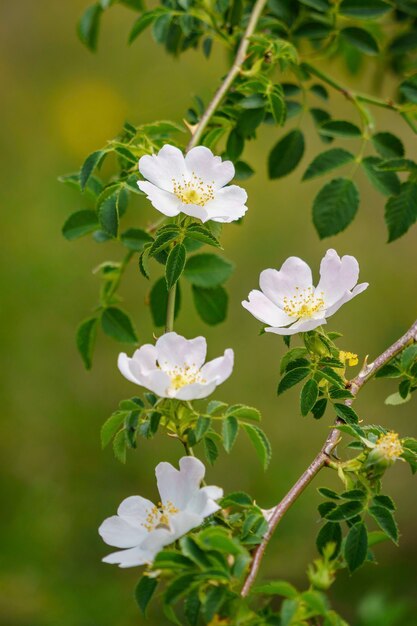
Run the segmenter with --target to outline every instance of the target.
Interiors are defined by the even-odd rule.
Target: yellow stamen
[[[173,368],[169,369],[163,364],[158,366],[171,378],[171,388],[175,390],[180,389],[186,385],[194,383],[205,383],[206,379],[203,378],[199,369],[194,365],[182,367],[176,366]]]
[[[358,363],[358,356],[357,354],[346,351],[340,351],[339,354],[339,360],[343,363],[348,362],[348,365],[352,367],[357,365]]]
[[[181,180],[172,179],[173,188],[173,192],[182,203],[203,206],[208,202],[214,198],[214,180],[212,184],[204,182],[202,178],[198,178],[194,172],[192,172],[191,178],[187,180],[183,174]]]
[[[398,434],[392,431],[380,436],[377,441],[375,449],[377,449],[385,459],[392,461],[400,457],[403,452],[403,448]]]
[[[325,308],[325,304],[322,291],[319,297],[314,292],[313,288],[309,287],[301,290],[296,286],[296,293],[291,297],[284,296],[283,301],[284,305],[283,309],[287,315],[300,319],[309,319]]]
[[[146,519],[145,523],[142,524],[148,532],[158,529],[163,528],[169,530],[170,528],[170,516],[180,512],[169,500],[164,506],[159,501],[158,505],[149,510]]]

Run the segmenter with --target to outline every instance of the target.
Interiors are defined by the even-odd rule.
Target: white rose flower
[[[224,355],[204,364],[206,357],[207,347],[206,340],[203,336],[188,340],[174,332],[170,332],[161,336],[156,342],[155,346],[147,344],[136,350],[131,359],[124,353],[120,354],[118,360],[118,368],[125,378],[150,390],[160,397],[177,399],[186,401],[204,398],[210,395],[218,385],[225,381],[232,374],[234,359],[234,354],[232,349],[225,350]]]
[[[205,475],[205,467],[201,461],[193,457],[185,456],[179,460],[180,470],[175,469],[170,463],[162,462],[158,464],[155,471],[160,498],[158,505],[140,496],[130,496],[120,504],[116,515],[106,519],[99,528],[99,533],[107,544],[122,549],[103,558],[104,562],[118,565],[123,568],[152,563],[158,552],[194,528],[200,526],[205,518],[221,508],[215,501],[223,496],[223,490],[215,486],[199,487]]]
[[[139,171],[146,180],[138,182],[138,186],[146,195],[156,209],[165,215],[172,217],[182,213],[200,219],[203,223],[210,220],[226,223],[234,221],[242,217],[248,209],[245,205],[247,194],[243,188],[235,185],[226,186],[236,173],[232,161],[223,161],[206,147],[200,146],[193,148],[185,155],[176,147],[166,144],[157,155],[145,155],[139,159]]]
[[[267,269],[260,273],[260,290],[253,290],[242,304],[252,315],[269,326],[265,331],[283,335],[289,335],[312,330],[326,323],[326,319],[332,315],[343,305],[368,287],[368,283],[357,284],[359,273],[359,264],[353,256],[346,255],[340,258],[334,249],[329,249],[321,261],[320,270],[320,281],[316,288],[313,284],[311,268],[299,257],[290,257],[285,261],[280,270]]]

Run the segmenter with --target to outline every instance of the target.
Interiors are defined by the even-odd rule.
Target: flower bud
[[[307,573],[310,582],[312,586],[316,589],[321,591],[325,591],[329,589],[335,580],[335,576],[333,570],[329,565],[329,564],[318,558],[313,565],[309,565]]]
[[[364,465],[365,470],[375,477],[381,476],[385,471],[389,467],[398,459],[400,458],[403,452],[403,448],[401,442],[397,433],[393,432],[388,432],[388,433],[381,435],[376,442],[375,445],[369,453]]]
[[[325,338],[316,332],[308,332],[304,334],[304,342],[306,347],[309,352],[316,355],[320,357],[329,356],[330,352],[327,344]]]

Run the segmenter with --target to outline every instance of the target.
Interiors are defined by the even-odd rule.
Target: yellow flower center
[[[170,528],[169,522],[170,520],[170,516],[180,512],[169,500],[164,506],[160,501],[158,505],[149,510],[146,520],[143,525],[148,532],[158,529],[163,528],[169,530]]]
[[[194,365],[182,367],[176,366],[173,368],[169,369],[163,365],[160,365],[161,369],[171,378],[171,387],[173,390],[177,390],[187,385],[195,383],[205,383],[206,379],[203,378],[199,369]]]
[[[186,179],[184,175],[182,175],[182,180],[172,179],[173,187],[173,192],[183,204],[192,204],[201,206],[205,206],[205,204],[214,198],[214,180],[212,184],[204,182],[203,179],[197,177],[194,171],[190,179]]]
[[[376,448],[381,454],[384,458],[391,461],[396,459],[400,457],[403,452],[403,448],[398,434],[394,432],[390,432],[380,436],[376,443]]]
[[[313,288],[310,287],[303,289],[296,287],[296,293],[291,297],[285,296],[283,300],[284,304],[283,310],[288,315],[300,319],[308,319],[325,308],[325,303],[323,297],[323,291],[319,297],[314,292]]]
[[[348,362],[348,365],[352,367],[357,365],[358,363],[358,355],[353,353],[344,351],[340,351],[339,354],[339,360],[343,363]]]

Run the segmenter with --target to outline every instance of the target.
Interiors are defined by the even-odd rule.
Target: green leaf
[[[155,591],[158,584],[158,579],[144,575],[140,580],[137,585],[134,592],[135,599],[143,615],[146,616],[146,609]]]
[[[127,447],[126,431],[123,429],[118,432],[115,436],[113,440],[113,450],[115,458],[121,462],[121,463],[125,464],[126,460],[126,445]]]
[[[378,525],[396,545],[398,543],[399,536],[398,532],[398,528],[392,513],[388,508],[379,504],[374,504],[369,507],[368,512],[374,519]]]
[[[229,406],[226,411],[226,416],[233,416],[240,420],[244,420],[261,421],[261,415],[259,410],[255,408],[240,404],[238,404]]]
[[[161,7],[156,9],[148,11],[142,14],[135,22],[129,35],[128,43],[130,44],[149,26],[160,16],[167,11]]]
[[[403,33],[395,37],[391,42],[389,46],[389,50],[392,54],[397,55],[401,55],[413,51],[417,48],[417,33],[415,30],[411,30],[411,31]]]
[[[195,224],[191,224],[187,229],[186,233],[186,237],[215,247],[222,248],[219,242],[209,229],[201,225]]]
[[[116,238],[118,234],[119,220],[119,208],[118,204],[119,198],[119,191],[116,191],[106,198],[101,204],[98,209],[98,216],[101,227],[106,233]]]
[[[391,242],[397,239],[406,233],[409,229],[417,220],[417,184],[414,182],[406,182],[401,185],[399,194],[389,199],[385,207],[385,220],[388,228],[389,236],[388,241]]]
[[[310,369],[306,367],[299,367],[289,371],[281,380],[278,386],[277,393],[279,395],[298,383],[306,377],[310,373]]]
[[[103,10],[99,2],[97,2],[87,8],[79,20],[77,29],[79,37],[82,43],[86,45],[91,51],[95,51],[97,47],[97,44],[101,17]]]
[[[320,130],[321,134],[332,137],[351,137],[356,138],[361,136],[361,132],[360,128],[353,124],[347,121],[339,120],[331,120],[323,123]]]
[[[149,256],[155,256],[167,248],[174,240],[178,238],[179,233],[179,229],[177,226],[169,224],[167,227],[159,230],[155,239],[152,245],[149,249]]]
[[[385,507],[391,511],[395,511],[396,508],[394,503],[392,499],[388,496],[380,494],[381,495],[378,495],[374,496],[373,500],[374,504]]]
[[[234,264],[226,259],[216,254],[204,253],[191,256],[187,261],[184,272],[184,277],[193,285],[198,287],[209,288],[216,287],[224,283],[231,275],[234,269]]]
[[[241,426],[246,432],[252,442],[265,470],[268,467],[271,457],[272,452],[270,443],[264,432],[258,427],[253,425],[243,423]]]
[[[266,583],[255,586],[252,593],[258,594],[273,595],[282,596],[288,598],[295,598],[298,596],[298,592],[296,588],[288,582],[284,581],[273,581]]]
[[[363,29],[354,27],[347,27],[340,31],[341,36],[349,43],[362,52],[369,55],[376,55],[379,53],[379,49],[377,41],[374,38],[369,32]]]
[[[286,105],[283,91],[281,85],[274,85],[271,90],[267,92],[267,96],[272,115],[276,123],[281,126],[285,123],[286,117]]]
[[[243,161],[237,161],[235,164],[235,175],[234,179],[237,180],[246,180],[251,177],[254,173],[254,171],[252,167],[247,163]]]
[[[126,415],[126,411],[117,411],[110,416],[104,423],[101,428],[100,435],[102,448],[105,448],[110,442],[113,437],[116,433],[121,427],[125,419]]]
[[[210,325],[215,325],[225,320],[226,319],[228,303],[228,294],[222,286],[208,289],[203,288],[193,285],[192,290],[193,298],[196,309],[199,315],[203,321]]]
[[[359,422],[358,416],[354,410],[349,406],[345,405],[346,404],[335,403],[334,408],[337,415],[347,423],[351,424],[355,424]]]
[[[320,154],[311,162],[303,176],[303,180],[308,180],[314,178],[353,161],[355,158],[353,154],[341,148],[332,148]]]
[[[187,573],[180,576],[176,578],[170,583],[166,589],[165,594],[165,603],[168,605],[173,604],[189,591],[191,590],[196,583],[195,579],[194,574]]]
[[[374,156],[368,156],[362,159],[361,164],[368,178],[377,190],[386,195],[397,195],[400,190],[400,181],[396,173],[388,171],[381,171],[378,167],[382,162],[381,158]]]
[[[235,506],[239,506],[244,507],[252,506],[252,497],[244,492],[232,492],[221,499],[221,504],[222,508],[235,505]]]
[[[401,355],[401,365],[404,371],[407,371],[417,358],[417,344],[413,344],[404,349]]]
[[[94,317],[83,321],[77,329],[76,340],[77,347],[85,366],[89,370],[92,366],[92,359],[97,328],[98,318]]]
[[[172,288],[176,283],[180,277],[184,269],[186,260],[186,250],[184,244],[176,244],[171,250],[168,256],[165,269],[166,282],[168,290]]]
[[[391,133],[387,132],[382,132],[372,135],[372,141],[374,147],[382,158],[389,159],[404,156],[404,147],[402,141],[397,137]]]
[[[240,142],[247,138],[252,137],[256,129],[263,121],[265,114],[264,108],[255,108],[253,109],[248,109],[241,112],[238,118],[235,132],[241,137]],[[239,145],[239,152],[237,156],[232,159],[236,160],[243,150],[243,144],[241,150]],[[227,150],[227,152],[230,157],[230,153]]]
[[[330,543],[334,544],[334,550],[331,556],[333,559],[337,557],[340,551],[342,540],[342,532],[341,527],[339,523],[329,521],[324,524],[320,530],[317,537],[316,541],[316,545],[319,553],[322,555],[324,554],[326,546]]]
[[[156,281],[151,290],[149,299],[152,318],[156,327],[164,326],[166,322],[166,315],[168,299],[168,293],[166,281],[163,276]],[[181,300],[181,294],[178,283],[176,291],[175,306],[174,319],[176,319],[180,310]]]
[[[230,453],[231,450],[236,440],[237,434],[238,434],[239,426],[237,419],[233,416],[230,415],[223,420],[222,427],[223,445],[226,452]]]
[[[226,152],[228,156],[232,161],[237,160],[242,153],[244,148],[244,138],[242,134],[241,135],[235,127],[229,134],[227,141],[226,148]]]
[[[337,234],[345,229],[353,220],[357,212],[359,204],[359,194],[356,186],[350,179],[342,178],[337,178],[328,183],[320,190],[315,199],[313,205],[313,221],[320,238],[323,238]]]
[[[329,97],[327,89],[322,85],[320,84],[315,84],[310,87],[310,91],[315,95],[323,100],[327,101]]]
[[[120,308],[112,306],[107,308],[102,312],[101,319],[101,323],[104,333],[118,341],[132,344],[137,343],[138,339],[130,317]]]
[[[218,448],[214,440],[208,436],[205,436],[203,440],[204,449],[206,457],[211,466],[213,465],[217,458],[219,454]]]
[[[370,19],[379,17],[391,10],[391,6],[383,0],[342,0],[339,10],[342,15],[362,19]]]
[[[362,565],[366,558],[368,550],[368,540],[366,526],[361,522],[359,522],[352,526],[347,536],[344,548],[344,557],[348,566],[349,572],[352,573]]]
[[[280,616],[280,626],[290,626],[297,611],[298,607],[298,599],[287,599],[282,602]]]
[[[399,90],[402,96],[408,101],[417,104],[417,74],[414,74],[403,82],[400,86]]]
[[[62,230],[62,232],[65,238],[70,241],[97,230],[99,226],[96,213],[90,210],[81,210],[71,214],[64,224]]]
[[[140,252],[144,250],[144,245],[153,241],[153,237],[149,233],[144,230],[136,228],[130,228],[123,233],[122,233],[120,237],[121,241],[128,249]]]
[[[205,434],[209,429],[211,424],[211,419],[207,417],[201,416],[199,416],[195,426],[194,435],[197,443],[202,439]]]
[[[407,395],[406,397],[402,397],[399,392],[394,392],[396,393],[391,394],[385,399],[384,404],[394,406],[401,405],[407,402],[411,399],[411,394]]]
[[[311,379],[306,382],[301,391],[300,400],[301,415],[305,416],[311,411],[317,400],[319,391],[318,384],[314,379]]]
[[[327,399],[325,398],[320,398],[315,404],[311,411],[315,419],[320,419],[324,415],[327,405]]]
[[[277,179],[286,176],[295,169],[301,160],[304,153],[305,145],[303,133],[298,129],[293,129],[282,138],[278,142],[274,147],[270,153],[268,161],[268,170],[270,179]]]
[[[338,522],[347,520],[353,518],[361,512],[363,508],[363,502],[355,500],[350,500],[337,506],[327,513],[325,515],[326,519],[330,521]]]
[[[102,160],[106,153],[107,152],[103,150],[99,150],[92,153],[87,157],[82,166],[80,173],[80,186],[82,191],[84,191],[93,171],[98,165]]]

